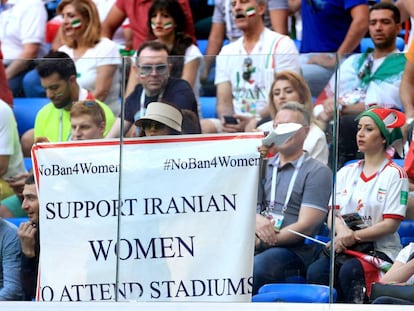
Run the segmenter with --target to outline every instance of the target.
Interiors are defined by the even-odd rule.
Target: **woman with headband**
[[[376,107],[363,112],[357,117],[358,127],[356,138],[359,150],[364,154],[364,159],[341,168],[337,173],[335,198],[331,197],[328,224],[331,228],[331,213],[334,213],[335,243],[327,243],[327,248],[335,247],[335,271],[330,271],[330,256],[323,256],[310,266],[307,273],[307,283],[329,284],[330,273],[335,273],[335,282],[334,286],[338,292],[338,301],[345,302],[366,302],[372,280],[366,277],[362,261],[355,257],[343,253],[348,250],[355,250],[375,257],[391,264],[395,259],[401,249],[400,239],[397,232],[400,223],[405,217],[408,193],[408,179],[403,169],[395,164],[389,156],[389,148],[394,147],[397,152],[402,152],[402,132],[400,128],[406,123],[404,114],[396,110]]]

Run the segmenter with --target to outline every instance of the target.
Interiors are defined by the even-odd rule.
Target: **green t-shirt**
[[[47,137],[50,142],[68,141],[70,136],[71,130],[70,115],[70,111],[63,109],[57,109],[51,102],[46,105],[37,113],[35,123],[34,130],[34,134],[35,138],[42,137]],[[104,111],[106,119],[106,127],[104,132],[104,136],[106,136],[115,121],[115,117],[111,109],[107,105],[97,99],[96,102],[100,104]]]

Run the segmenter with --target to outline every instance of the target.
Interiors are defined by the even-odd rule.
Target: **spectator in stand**
[[[168,49],[166,45],[156,41],[146,41],[137,52],[137,59],[136,64],[138,69],[138,73],[141,83],[137,84],[133,92],[126,98],[125,107],[125,115],[123,119],[124,125],[124,136],[130,130],[135,121],[144,115],[149,103],[156,101],[165,101],[174,105],[181,109],[188,109],[194,112],[198,117],[198,105],[193,91],[190,84],[186,80],[170,77],[169,73],[170,67]],[[108,136],[112,138],[121,136],[121,114],[116,120]]]
[[[152,4],[152,1],[144,0],[116,0],[116,2],[111,9],[103,24],[102,30],[105,37],[112,38],[115,32],[122,24],[125,19],[128,17],[133,37],[133,49],[136,50],[148,39],[149,28],[148,27],[148,11]],[[185,14],[185,19],[187,22],[185,32],[193,37],[193,41],[195,42],[194,27],[190,5],[188,0],[178,0]],[[149,39],[155,39],[154,37]]]
[[[405,114],[407,118],[407,125],[413,124],[414,118],[414,96],[413,98],[414,90],[414,41],[412,41],[405,55],[407,60],[403,73],[399,90],[399,94],[403,105]]]
[[[412,25],[414,25],[414,2],[410,0],[396,0],[395,5],[399,8],[401,15],[401,22],[407,21],[411,25],[410,29],[410,32],[408,38],[408,43],[409,45],[412,41],[414,33],[414,28]],[[387,0],[392,2],[394,2],[391,0]]]
[[[278,138],[278,151],[277,155],[269,159],[265,167],[265,173],[260,183],[262,196],[258,200],[259,208],[256,215],[256,253],[254,257],[252,294],[256,294],[261,286],[268,283],[286,283],[294,270],[294,276],[305,276],[307,267],[315,260],[318,253],[316,245],[306,245],[301,237],[290,232],[289,229],[311,236],[317,233],[326,219],[332,179],[332,174],[329,168],[321,162],[310,157],[307,152],[303,150],[303,144],[309,130],[310,120],[310,115],[302,104],[294,103],[287,103],[281,107],[275,118],[275,128],[283,127],[289,130],[293,135],[286,139],[283,134]]]
[[[29,175],[26,180],[23,191],[23,197],[22,208],[26,211],[29,218],[27,222],[21,223],[18,229],[18,235],[20,242],[22,251],[21,272],[21,282],[24,293],[24,300],[32,301],[35,297],[37,280],[40,250],[39,235],[39,202],[34,177],[33,175]]]
[[[380,2],[371,7],[369,13],[369,33],[374,43],[374,51],[370,50],[363,54],[356,54],[349,57],[340,65],[338,77],[333,75],[325,88],[316,100],[314,110],[315,117],[322,122],[330,122],[333,118],[334,106],[336,99],[335,89],[337,88],[338,102],[340,109],[338,147],[338,167],[342,166],[345,162],[357,158],[357,149],[356,140],[357,122],[355,118],[358,114],[374,105],[401,110],[404,109],[399,96],[400,85],[406,60],[404,54],[400,53],[396,47],[396,39],[401,29],[399,10],[392,3]]]
[[[71,134],[71,140],[101,139],[104,138],[104,133],[106,125],[105,113],[101,106],[95,101],[86,100],[74,102],[70,110]]]
[[[169,104],[161,102],[152,102],[148,104],[148,106],[145,115],[137,120],[135,123],[139,130],[139,137],[151,136],[174,135],[182,135],[182,128],[183,116],[179,108]]]
[[[359,44],[361,40],[365,35],[368,29],[368,0],[328,0],[324,1],[306,0],[302,0],[301,12],[302,22],[302,37],[300,53],[301,53],[302,73],[310,88],[312,96],[318,96],[326,85],[334,71],[337,60],[335,53],[340,57],[359,51]]]
[[[408,179],[404,171],[389,158],[386,151],[389,147],[402,141],[402,132],[400,128],[405,124],[405,115],[397,110],[375,107],[361,113],[357,116],[358,122],[357,141],[358,147],[364,155],[363,160],[347,165],[339,170],[336,177],[335,198],[331,196],[330,205],[330,214],[335,213],[333,227],[330,221],[332,217],[328,215],[328,227],[334,229],[335,240],[333,244],[328,242],[327,248],[334,247],[335,253],[335,271],[331,271],[332,262],[330,256],[322,256],[309,267],[307,274],[307,283],[328,285],[331,277],[332,272],[335,277],[334,286],[338,292],[338,301],[354,303],[359,301],[361,292],[357,288],[366,288],[370,285],[364,274],[364,268],[359,259],[342,253],[346,250],[354,250],[375,256],[390,263],[393,262],[401,249],[400,239],[397,230],[406,213],[408,192]],[[357,218],[361,218],[361,223],[355,224]]]
[[[47,41],[51,42],[51,50],[58,50],[59,47],[63,45],[61,37],[61,33],[58,35],[58,30],[62,23],[63,19],[61,15],[56,15],[48,22],[47,27],[46,33]],[[132,35],[131,31],[129,27],[129,21],[127,18],[122,25],[116,30],[112,39],[119,47],[128,50],[132,50]],[[92,0],[95,4],[97,8],[101,22],[102,24],[109,12],[116,0]]]
[[[224,0],[220,0],[215,2],[211,28],[208,40],[207,48],[205,54],[203,71],[201,77],[201,81],[206,81],[208,77],[211,66],[215,59],[213,56],[218,54],[226,37],[231,43],[243,35],[242,31],[238,29],[235,20],[233,13],[232,15],[231,1]],[[267,0],[266,9],[264,16],[265,26],[270,29],[281,34],[288,35],[288,0]]]
[[[23,135],[22,140],[22,145],[24,154],[30,155],[30,151],[34,141],[40,137],[46,137],[48,141],[52,142],[67,141],[70,137],[70,109],[74,101],[85,100],[95,100],[104,109],[106,117],[106,123],[105,136],[114,122],[114,116],[112,111],[107,105],[100,101],[95,99],[92,93],[81,87],[76,81],[77,73],[73,59],[63,52],[51,52],[42,59],[36,68],[41,79],[41,85],[45,88],[47,97],[52,101],[43,107],[36,116],[34,131],[30,130]]]
[[[215,83],[217,90],[217,111],[218,119],[205,119],[201,121],[203,133],[228,132],[244,132],[247,124],[254,118],[260,118],[268,115],[267,100],[274,73],[284,70],[300,71],[299,56],[294,42],[287,36],[272,31],[265,27],[263,18],[266,8],[266,0],[237,0],[232,2],[232,10],[237,26],[244,34],[238,40],[223,47],[217,59]],[[224,116],[232,116],[236,118],[236,124],[225,123]]]
[[[5,220],[0,218],[0,264],[0,301],[10,301],[23,300],[23,292],[20,279],[21,265],[21,249],[17,233],[17,228],[12,224]]]
[[[414,244],[412,241],[400,251],[394,262],[392,266],[381,279],[380,282],[385,284],[406,285],[414,285]],[[396,298],[391,295],[387,296],[381,296],[377,298],[373,301],[373,304],[386,304],[413,305],[414,302],[403,299]]]
[[[9,186],[7,181],[13,179],[19,174],[26,173],[26,169],[24,164],[21,146],[17,129],[17,124],[12,110],[6,102],[0,100],[0,201],[14,194],[13,189]]]
[[[269,132],[273,131],[274,118],[283,105],[289,102],[297,102],[303,105],[311,116],[310,130],[304,142],[303,149],[307,151],[309,155],[327,165],[329,153],[325,134],[312,116],[312,112],[313,108],[312,99],[309,88],[303,78],[297,73],[290,71],[282,71],[276,74],[269,93],[269,104],[270,118],[262,119],[257,129],[264,132]],[[276,153],[278,151],[274,149],[272,153]]]
[[[154,0],[148,12],[148,20],[149,38],[155,37],[156,40],[164,44],[169,48],[170,62],[172,66],[170,73],[171,77],[181,78],[190,83],[197,98],[199,93],[200,83],[199,84],[202,55],[197,46],[193,44],[192,37],[184,32],[187,29],[184,11],[177,0]],[[138,76],[136,73],[136,67],[134,66],[128,81],[129,86],[126,92],[126,97],[132,92],[139,80]]]
[[[0,39],[2,43],[3,63],[6,68],[6,76],[10,87],[15,97],[24,97],[22,81],[26,73],[34,67],[33,59],[40,57],[46,54],[45,39],[45,31],[47,19],[47,13],[43,1],[39,0],[1,0],[0,23]]]
[[[10,107],[13,107],[13,95],[8,84],[4,66],[3,63],[3,55],[1,51],[1,41],[0,43],[0,99],[7,103]]]
[[[120,112],[120,104],[119,100],[121,76],[120,69],[121,60],[118,46],[112,41],[101,36],[101,26],[97,9],[95,4],[90,0],[62,0],[57,9],[57,13],[62,15],[63,19],[63,23],[59,31],[64,44],[58,50],[68,54],[75,62],[77,73],[77,80],[80,85],[91,92],[93,97],[106,103],[116,115]]]

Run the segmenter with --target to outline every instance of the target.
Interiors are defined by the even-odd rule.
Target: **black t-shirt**
[[[146,108],[149,103],[155,101],[161,100],[174,105],[182,109],[188,109],[196,113],[198,117],[198,108],[197,101],[194,94],[193,90],[191,86],[187,81],[180,79],[170,77],[165,88],[162,98],[158,98],[158,95],[152,96],[151,97],[145,96],[144,107]],[[140,102],[143,89],[142,85],[138,84],[135,88],[133,92],[126,98],[125,107],[125,120],[134,124],[135,120],[134,116],[139,112],[141,108],[141,104]]]

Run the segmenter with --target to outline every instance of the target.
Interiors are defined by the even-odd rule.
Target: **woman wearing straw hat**
[[[182,134],[182,124],[183,118],[182,113],[180,109],[172,105],[166,103],[160,102],[152,102],[148,104],[146,111],[145,116],[138,119],[135,124],[139,129],[139,137],[148,136],[174,135],[178,135]]]

